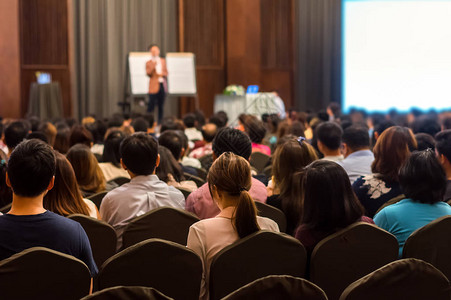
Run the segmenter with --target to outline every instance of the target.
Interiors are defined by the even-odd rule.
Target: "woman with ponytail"
[[[213,257],[222,249],[240,239],[260,230],[279,231],[278,226],[275,222],[267,218],[258,217],[256,208],[254,202],[249,193],[251,185],[251,173],[249,163],[243,158],[230,152],[226,152],[216,159],[210,169],[207,178],[209,189],[212,197],[220,209],[220,213],[214,218],[202,220],[192,225],[189,232],[187,246],[198,254],[203,262],[204,269],[201,290],[200,299],[208,299],[208,281],[210,265]]]

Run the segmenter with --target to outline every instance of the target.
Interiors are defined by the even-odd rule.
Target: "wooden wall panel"
[[[64,117],[72,116],[69,53],[68,4],[67,0],[20,0],[19,12],[20,28],[21,60],[21,77],[22,99],[21,103],[22,115],[26,114],[28,107],[30,84],[36,81],[35,72],[40,71],[44,71],[49,72],[52,76],[52,81],[57,81],[61,84],[64,113]]]

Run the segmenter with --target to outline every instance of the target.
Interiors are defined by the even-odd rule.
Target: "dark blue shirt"
[[[0,216],[0,260],[2,260],[31,247],[44,247],[73,256],[81,260],[88,266],[93,277],[99,272],[93,258],[89,240],[83,228],[79,223],[48,211],[35,215],[14,215],[8,214]]]

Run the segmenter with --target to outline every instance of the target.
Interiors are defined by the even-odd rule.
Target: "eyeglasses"
[[[300,135],[297,139],[298,142],[300,146],[302,146],[302,142],[306,140],[306,138],[301,136]]]

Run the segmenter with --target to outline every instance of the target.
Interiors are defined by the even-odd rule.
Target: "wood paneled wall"
[[[70,76],[69,43],[69,39],[68,4],[67,0],[20,0],[19,4],[20,36],[21,60],[21,87],[22,93],[21,110],[23,115],[27,112],[29,99],[30,84],[36,81],[35,72],[42,71],[50,73],[52,77],[52,81],[58,81],[61,86],[62,92],[64,116],[68,117],[72,115]]]
[[[197,79],[200,107],[208,116],[212,113],[215,94],[221,93],[225,86],[231,84],[239,84],[245,87],[251,84],[259,85],[261,91],[278,91],[288,108],[294,104],[294,18],[294,0],[179,0],[179,50],[196,53]],[[193,109],[195,105],[182,100],[181,107],[182,114]]]

